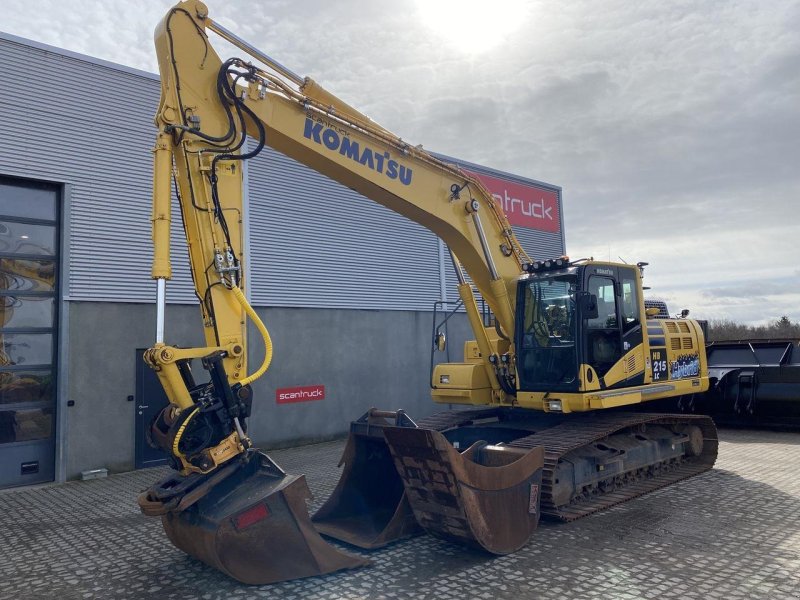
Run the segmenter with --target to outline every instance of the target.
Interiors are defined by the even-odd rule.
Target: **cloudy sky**
[[[302,75],[309,75],[400,137],[435,151],[562,186],[568,251],[571,256],[648,262],[646,283],[676,311],[687,306],[695,317],[759,323],[785,315],[800,321],[800,4],[795,0],[746,1],[572,0],[568,2],[509,0],[339,0],[209,0],[210,16]],[[5,0],[2,31],[152,72],[157,71],[151,32],[172,1],[70,0]]]

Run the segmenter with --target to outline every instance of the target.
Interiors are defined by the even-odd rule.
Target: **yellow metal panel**
[[[491,403],[492,395],[492,390],[488,376],[483,364],[477,363],[443,363],[435,366],[432,378],[432,388],[431,395],[435,402],[442,403],[483,404]]]
[[[589,365],[585,364],[581,364],[579,371],[581,374],[581,391],[585,391],[600,390],[600,379],[594,369]]]
[[[464,361],[480,361],[481,357],[480,350],[476,341],[474,340],[469,340],[464,343]]]
[[[616,362],[608,371],[603,378],[607,388],[637,376],[644,371],[644,356],[643,345],[639,345],[631,349]]]
[[[487,405],[492,403],[492,396],[490,388],[474,390],[449,390],[451,389],[432,390],[431,395],[434,402],[442,404],[479,405]]]

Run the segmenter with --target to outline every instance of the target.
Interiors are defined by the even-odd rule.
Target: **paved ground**
[[[134,472],[99,480],[8,491],[0,494],[0,598],[180,598],[184,599],[241,598],[395,598],[476,599],[579,598],[628,599],[644,598],[763,599],[800,598],[800,434],[723,430],[718,466],[711,472],[571,524],[544,523],[528,546],[512,556],[487,557],[423,536],[369,554],[374,565],[356,571],[262,587],[243,586],[181,553],[167,542],[158,520],[142,517],[134,501],[138,492],[163,475],[163,468]],[[305,472],[317,500],[327,497],[339,475],[335,467],[343,445],[340,441],[270,453],[288,472]]]

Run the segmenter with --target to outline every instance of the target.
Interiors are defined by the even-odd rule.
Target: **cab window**
[[[622,292],[621,306],[620,315],[624,332],[630,331],[641,324],[640,318],[639,303],[637,281],[638,273],[632,269],[624,269],[620,268],[620,280]]]
[[[589,293],[595,295],[597,299],[598,312],[598,316],[592,319],[588,319],[587,326],[590,329],[614,329],[617,327],[616,316],[616,299],[613,279],[602,277],[591,276],[589,282]]]

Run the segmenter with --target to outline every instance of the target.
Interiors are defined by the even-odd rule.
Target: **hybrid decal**
[[[700,364],[699,355],[695,354],[687,354],[685,355],[680,355],[676,360],[671,362],[670,366],[671,376],[672,379],[678,379],[698,376],[700,371]]]
[[[413,174],[412,169],[401,164],[392,158],[389,151],[381,152],[364,145],[363,148],[357,141],[353,141],[343,127],[324,119],[313,113],[307,113],[304,128],[304,137],[334,152],[338,151],[340,155],[345,156],[356,162],[393,180],[399,180],[402,184],[407,186],[411,183]]]

